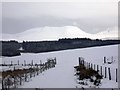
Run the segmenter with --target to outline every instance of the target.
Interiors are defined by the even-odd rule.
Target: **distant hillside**
[[[112,29],[108,29],[104,31],[94,34],[92,34],[85,32],[80,28],[76,26],[71,26],[55,27],[51,27],[45,26],[47,27],[43,27],[33,28],[20,33],[14,34],[2,34],[2,40],[16,40],[20,42],[20,41],[22,42],[23,40],[28,41],[44,41],[48,40],[49,41],[58,40],[60,38],[84,38],[99,39],[106,39],[104,38],[110,39],[108,38],[113,39],[111,38],[116,39],[118,38],[118,29],[117,27]]]

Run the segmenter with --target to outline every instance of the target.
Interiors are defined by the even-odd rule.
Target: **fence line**
[[[22,65],[25,67],[21,68],[16,68],[16,67],[15,65],[13,70],[11,70],[3,71],[2,74],[2,86],[3,90],[9,89],[12,88],[16,88],[21,85],[23,85],[24,82],[29,82],[31,78],[36,76],[45,71],[46,70],[51,69],[49,68],[54,68],[56,64],[56,58],[52,59],[48,59],[47,62],[43,63],[42,63],[41,59],[39,64],[33,64],[33,60],[32,59],[31,64],[26,64],[26,62],[24,59],[24,64],[20,64]],[[9,66],[13,65],[13,62],[11,62],[11,64],[6,65]],[[18,64],[16,65],[20,65],[19,61],[18,59]],[[28,68],[25,68],[26,67]]]
[[[79,66],[80,64],[80,63],[84,65],[85,65],[86,68],[92,68],[92,69],[100,72],[98,73],[104,77],[104,78],[108,78],[110,80],[115,80],[113,81],[118,82],[118,69],[117,68],[113,70],[113,68],[99,65],[91,63],[85,61],[83,57],[79,57]],[[112,71],[116,72],[114,73],[110,72]],[[105,63],[106,62],[105,59],[107,58],[104,58]]]

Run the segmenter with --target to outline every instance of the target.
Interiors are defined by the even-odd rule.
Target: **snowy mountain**
[[[2,36],[2,40],[12,40],[10,39],[14,40],[23,41],[23,40],[34,41],[34,40],[36,41],[51,40],[58,40],[60,38],[83,38],[87,37],[85,38],[98,39],[107,39],[111,38],[109,39],[114,38],[115,40],[118,36],[118,33],[117,28],[112,29],[112,30],[110,29],[106,30],[106,31],[95,34],[90,34],[85,32],[79,28],[75,26],[71,26],[57,27],[50,27],[46,26],[46,27],[35,28],[28,30],[25,31],[21,33],[15,34],[3,34]]]
[[[118,29],[119,28],[115,27],[113,28],[109,28],[106,30],[102,32],[97,33],[95,36],[95,37],[103,39],[118,39],[118,32],[119,34]]]

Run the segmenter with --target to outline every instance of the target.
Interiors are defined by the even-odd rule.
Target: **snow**
[[[112,27],[114,28],[109,28],[106,30],[102,32],[97,33],[95,36],[95,37],[105,39],[118,39],[118,34],[119,36],[118,32],[119,34],[118,29],[118,27]]]
[[[12,61],[14,62],[12,63],[17,63],[18,59],[23,65],[25,59],[28,62],[26,63],[31,63],[32,60],[34,60],[34,63],[40,63],[40,61],[41,59],[43,63],[44,62],[49,58],[53,58],[56,57],[57,62],[56,67],[48,70],[40,74],[40,75],[33,78],[32,77],[32,81],[28,82],[25,82],[23,86],[19,86],[22,88],[68,88],[85,87],[90,87],[88,86],[83,86],[79,84],[77,84],[77,80],[75,76],[74,77],[75,71],[74,66],[78,65],[78,57],[84,57],[85,59],[85,61],[93,63],[104,66],[109,67],[110,67],[113,69],[112,74],[116,74],[113,72],[115,68],[118,68],[118,45],[110,45],[108,46],[95,47],[89,48],[77,49],[67,50],[57,51],[45,53],[39,53],[35,54],[31,53],[22,53],[22,55],[21,56],[9,57],[2,57],[3,64],[4,63],[9,63]],[[102,82],[101,86],[98,87],[103,88],[117,88],[119,83],[115,82],[115,79],[109,80],[104,78],[102,81]],[[114,57],[115,61],[115,62],[109,65],[107,64],[103,64],[103,57],[105,56],[109,58],[112,56]]]
[[[47,26],[43,27],[33,28],[20,33],[14,34],[2,34],[2,40],[12,40],[23,41],[23,40],[27,41],[25,40],[30,41],[36,41],[51,40],[58,40],[60,38],[84,38],[99,39],[118,39],[118,28],[108,29],[107,30],[96,34],[92,34],[84,32],[84,31],[76,26],[71,26],[55,27],[50,27]]]

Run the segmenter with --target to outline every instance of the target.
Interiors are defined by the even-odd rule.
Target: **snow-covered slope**
[[[90,37],[90,34],[83,32],[80,28],[73,26],[65,26],[63,27],[47,27],[35,28],[28,30],[24,31],[24,32],[12,35],[4,34],[2,36],[3,40],[10,39],[14,39],[20,41],[27,40],[31,41],[36,40],[36,41],[49,40],[58,40],[60,38],[67,38],[82,37],[80,38],[85,37]]]
[[[17,63],[19,59],[20,61],[20,63],[23,64],[25,59],[26,60],[28,61],[25,63],[31,63],[32,60],[34,60],[34,63],[40,63],[40,61],[41,59],[43,63],[44,62],[49,58],[56,57],[57,61],[56,67],[47,71],[44,72],[38,76],[37,75],[34,79],[33,77],[32,80],[33,81],[27,82],[22,86],[20,87],[25,88],[70,88],[81,87],[81,85],[77,84],[74,74],[75,74],[74,67],[74,66],[78,65],[78,57],[84,57],[85,59],[85,61],[98,65],[102,65],[104,67],[111,67],[111,72],[112,80],[108,80],[108,75],[107,78],[103,78],[102,84],[101,84],[100,88],[117,88],[119,83],[115,82],[114,74],[115,76],[115,69],[118,68],[118,45],[111,45],[109,46],[95,47],[89,48],[77,49],[69,50],[57,51],[46,53],[40,53],[36,54],[30,53],[22,53],[22,55],[21,56],[11,57],[3,57],[3,63],[11,63],[12,60],[14,62],[12,63]],[[104,56],[109,57],[113,56],[115,61],[113,64],[103,64],[103,58]],[[104,74],[104,71],[103,72]],[[88,89],[88,86],[87,87]]]
[[[97,33],[95,36],[95,37],[105,39],[118,39],[118,32],[119,34],[118,29],[119,28],[115,27],[113,28],[109,28],[106,30],[102,32]]]
[[[111,29],[106,30],[106,31],[95,34],[90,34],[85,32],[79,28],[75,26],[71,26],[57,27],[50,27],[46,26],[46,27],[35,28],[28,30],[25,31],[21,33],[10,35],[11,34],[3,34],[2,37],[3,40],[8,40],[12,39],[20,41],[27,40],[31,41],[36,40],[34,41],[50,40],[58,40],[60,38],[83,38],[87,37],[85,38],[98,39],[106,39],[110,38],[111,40],[111,38],[116,39],[118,36],[118,32],[117,30],[119,29],[115,28],[111,30]]]

